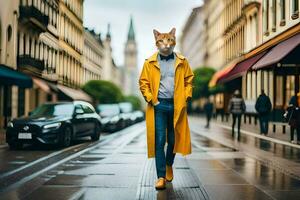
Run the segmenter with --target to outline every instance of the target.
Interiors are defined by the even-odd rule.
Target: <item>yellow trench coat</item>
[[[188,98],[192,97],[192,83],[194,75],[185,57],[175,52],[175,66],[174,101],[174,119],[175,143],[173,153],[180,153],[183,155],[191,154],[191,143],[190,132],[188,124],[187,113],[187,104],[186,102]],[[160,69],[158,59],[157,61],[158,52],[157,52],[149,58],[145,60],[144,64],[139,80],[140,91],[148,104],[146,110],[147,145],[148,153],[148,158],[155,157],[155,118],[154,107],[150,102],[156,103],[158,100],[158,93],[160,82]]]

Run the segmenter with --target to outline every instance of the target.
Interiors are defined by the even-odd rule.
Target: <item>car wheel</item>
[[[95,125],[95,129],[93,135],[91,135],[91,137],[92,141],[96,141],[99,140],[100,136],[100,126],[97,122]]]
[[[72,129],[70,127],[66,127],[63,132],[60,142],[60,146],[62,147],[66,147],[70,146],[72,139]]]
[[[13,150],[18,150],[22,148],[23,146],[23,144],[19,142],[10,142],[12,143],[8,143],[10,149]]]

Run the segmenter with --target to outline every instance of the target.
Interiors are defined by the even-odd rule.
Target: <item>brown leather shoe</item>
[[[170,166],[166,165],[166,179],[169,183],[170,182],[173,180],[173,171],[172,166]]]
[[[166,183],[165,178],[159,178],[156,183],[155,186],[156,189],[158,190],[162,190],[166,188]]]

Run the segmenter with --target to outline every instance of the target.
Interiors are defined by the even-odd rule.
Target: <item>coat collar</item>
[[[159,68],[158,57],[158,53],[159,55],[158,50],[157,52],[153,54],[150,58],[148,58],[149,63],[152,62],[153,62],[154,65],[158,68]],[[184,58],[185,60],[184,56],[183,56],[178,53],[174,52],[175,54],[175,70],[179,64],[183,63]]]

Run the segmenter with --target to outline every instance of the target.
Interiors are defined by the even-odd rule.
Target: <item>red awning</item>
[[[244,60],[240,62],[236,65],[235,66],[232,70],[227,73],[226,75],[219,79],[218,83],[225,83],[232,80],[242,76],[246,74],[249,69],[261,58],[265,55],[267,51],[262,52],[254,56]]]
[[[270,66],[273,64],[280,62],[280,60],[281,60],[300,44],[300,33],[299,33],[294,36],[278,44],[274,47],[266,54],[255,64],[253,65],[252,69],[254,69],[256,70],[261,68]]]
[[[216,86],[217,83],[219,83],[219,81],[222,77],[226,76],[231,69],[236,65],[236,63],[232,63],[234,64],[231,64],[216,72],[211,79],[209,83],[209,87],[213,87]]]

